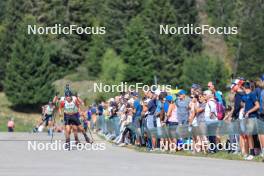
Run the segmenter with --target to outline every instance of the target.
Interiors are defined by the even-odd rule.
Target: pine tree
[[[121,58],[117,56],[117,55],[113,49],[107,49],[102,59],[102,71],[100,75],[101,80],[104,81],[112,83],[117,83],[124,80],[124,71],[126,70],[126,66]]]
[[[29,24],[36,24],[36,22],[32,16],[26,16],[23,21],[19,23],[19,27],[17,31],[12,50],[10,61],[7,67],[5,80],[4,84],[5,92],[9,100],[16,106],[32,106],[47,102],[54,92],[52,84],[56,77],[54,74],[56,73],[55,69],[51,63],[50,59],[52,48],[46,44],[43,38],[39,35],[28,35],[25,27]]]
[[[145,11],[142,14],[143,21],[148,38],[150,39],[154,60],[151,64],[153,65],[153,74],[157,76],[159,83],[164,83],[169,84],[167,83],[175,84],[179,83],[179,77],[181,74],[181,67],[186,50],[183,48],[182,43],[183,42],[180,36],[178,35],[163,34],[162,36],[160,33],[160,25],[177,25],[177,12],[173,7],[170,1],[166,0],[152,0],[146,7]]]
[[[207,82],[211,81],[215,82],[218,89],[223,91],[226,87],[226,83],[228,79],[229,75],[229,73],[224,63],[218,58],[212,58],[205,55],[195,54],[184,60],[183,69],[183,73],[181,77],[181,81],[183,84],[184,88],[189,88],[192,84],[193,83],[197,83],[201,85],[203,87],[207,87]]]
[[[6,9],[7,1],[0,1],[0,10],[1,8],[0,15],[0,25],[1,25],[5,17]]]
[[[0,29],[1,33],[0,38],[0,84],[0,91],[2,88],[2,81],[4,80],[5,74],[6,62],[7,64],[10,59],[10,54],[12,51],[13,40],[14,40],[17,29],[18,24],[26,14],[30,13],[32,9],[32,5],[30,1],[31,0],[11,0],[7,1],[1,1],[0,7],[1,11],[0,18],[1,22],[0,23]]]
[[[99,35],[95,36],[92,36],[92,41],[91,41],[89,50],[86,55],[84,64],[86,67],[90,78],[97,78],[101,72],[101,64],[102,58],[106,50],[106,46],[104,37]]]
[[[198,18],[198,13],[196,5],[196,0],[170,0],[172,5],[175,10],[177,18],[177,22],[179,25],[180,26],[185,26],[188,24],[192,24],[195,26],[199,26],[199,22],[197,16]],[[193,52],[200,52],[202,49],[202,39],[201,35],[183,35],[182,37],[183,45],[188,51]]]
[[[52,1],[48,0],[40,1],[35,0],[35,5],[37,9],[34,14],[37,18],[39,23],[45,26],[52,26],[56,24],[60,24],[65,27],[67,27],[74,24],[75,25],[82,27],[92,26],[93,16],[90,5],[92,2],[91,0],[87,1],[88,0],[60,1]],[[89,49],[89,45],[91,40],[91,36],[84,34],[80,35],[76,33],[69,35],[63,35],[65,34],[48,36],[51,42],[55,44],[56,54],[52,60],[53,63],[56,64],[59,69],[66,74],[75,69],[85,60],[85,56]]]
[[[125,27],[129,24],[130,20],[137,15],[143,10],[144,5],[144,1],[138,0],[112,0],[106,2],[104,25],[105,25],[107,30],[106,37],[106,43],[117,52],[118,56],[121,52],[121,48],[123,44],[123,41],[125,33],[124,31]]]
[[[132,19],[129,25],[126,30],[126,39],[124,43],[122,54],[122,58],[124,59],[125,63],[129,65],[126,70],[125,75],[125,79],[129,82],[133,82],[152,83],[154,75],[153,74],[153,55],[150,41],[144,30],[144,23],[143,23],[141,18],[139,17],[135,17],[137,18]]]
[[[240,39],[241,45],[240,56],[238,62],[238,74],[245,77],[249,79],[253,79],[254,80],[264,73],[264,67],[263,69],[264,62],[263,55],[264,57],[264,52],[263,48],[264,42],[264,35],[263,31],[264,21],[264,3],[263,1],[253,2],[247,1],[245,2],[246,6],[247,20],[244,21],[241,26],[241,33],[239,37]]]

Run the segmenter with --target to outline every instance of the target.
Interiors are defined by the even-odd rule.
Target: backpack
[[[220,103],[217,101],[215,101],[216,105],[217,116],[218,120],[223,120],[225,116],[225,109],[224,105]]]
[[[217,114],[214,115],[216,116],[218,120],[223,120],[225,116],[225,107],[219,102],[215,100],[212,101],[215,103],[216,107],[216,112]],[[211,109],[210,105],[209,108]]]

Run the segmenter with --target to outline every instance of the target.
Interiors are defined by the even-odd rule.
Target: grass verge
[[[3,92],[0,92],[0,120],[1,118],[0,125],[0,131],[3,132],[7,131],[7,123],[9,119],[9,118],[13,118],[15,123],[15,132],[27,132],[31,130],[36,123],[40,116],[40,114],[34,113],[25,113],[13,111],[10,107],[11,107],[11,103],[9,102],[7,98]]]
[[[125,147],[136,151],[139,152],[149,153],[160,154],[165,154],[179,156],[188,156],[197,157],[212,158],[217,159],[232,160],[236,160],[245,161],[241,155],[235,154],[228,154],[228,153],[224,151],[220,151],[214,154],[207,154],[199,153],[193,154],[192,152],[188,151],[180,151],[174,152],[164,151],[151,151],[151,152],[146,149],[146,147],[139,147],[132,145],[126,145]],[[254,158],[251,162],[262,162],[263,158],[259,156],[255,157]],[[98,133],[96,134],[100,139],[105,140],[107,139],[103,136],[98,134]],[[108,141],[109,143],[114,144],[112,141]]]

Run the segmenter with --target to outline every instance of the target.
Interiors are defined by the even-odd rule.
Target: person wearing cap
[[[146,122],[146,126],[148,131],[152,129],[157,127],[156,124],[156,120],[155,113],[157,106],[157,101],[156,103],[157,95],[153,92],[149,91],[148,95],[150,99],[150,100],[147,105],[147,111]],[[155,136],[151,134],[148,134],[148,148],[151,150],[155,150],[155,149],[157,145]]]
[[[244,96],[244,92],[242,88],[244,81],[243,79],[237,78],[232,83],[230,89],[231,87],[231,91],[229,95],[229,104],[231,107],[231,111],[229,112],[233,114],[231,114],[231,119],[234,120],[235,120],[239,119],[241,113],[240,113],[242,108],[241,103],[242,105],[242,97]],[[229,135],[229,140],[232,147],[232,145],[236,145],[239,146],[235,149],[237,150],[230,150],[230,152],[234,154],[238,154],[240,151],[240,147],[239,143],[242,142],[243,139],[240,138],[240,135],[236,134],[234,135]],[[229,118],[227,112],[226,116]]]
[[[237,79],[232,83],[231,90],[234,94],[235,92],[234,101],[234,105],[233,109],[234,109],[232,114],[232,118],[235,120],[239,118],[239,113],[241,108],[242,98],[245,94],[242,88],[242,86],[244,82],[243,80]]]
[[[207,90],[203,92],[204,95],[206,100],[206,104],[204,112],[204,116],[205,122],[206,123],[208,124],[213,123],[218,121],[217,116],[217,112],[215,100],[213,92],[211,90]],[[208,136],[209,141],[211,145],[216,146],[216,136]],[[208,152],[215,153],[216,153],[216,148],[213,149]]]
[[[176,100],[177,112],[177,116],[179,124],[184,125],[182,124],[186,124],[188,123],[189,113],[190,108],[189,107],[191,100],[190,98],[186,96],[186,91],[184,90],[180,90],[182,91],[179,91],[178,95],[178,99]]]
[[[50,100],[48,104],[43,106],[42,107],[42,120],[34,129],[34,131],[38,131],[38,128],[44,123],[45,123],[45,127],[48,127],[48,135],[52,135],[53,118],[53,114],[55,109],[55,106],[54,106],[52,101]]]
[[[177,116],[177,107],[174,102],[173,97],[170,95],[166,97],[166,101],[168,101],[169,105],[169,107],[167,115],[167,125],[170,127],[174,127],[178,125],[179,124],[178,121],[179,123]],[[177,144],[177,139],[173,137],[172,137],[169,139],[169,143],[172,144]],[[175,134],[175,130],[172,129],[174,128],[169,128],[172,130],[169,130],[170,135],[173,136]]]
[[[245,94],[242,99],[244,103],[245,108],[244,109],[244,118],[249,118],[253,119],[258,117],[258,111],[260,107],[260,105],[256,94],[257,93],[252,91],[252,87],[250,82],[245,82],[243,85],[243,87]],[[246,147],[244,149],[244,159],[247,160],[251,160],[253,159],[255,154],[254,149],[254,143],[253,136],[251,135],[243,135],[243,137],[245,144]]]
[[[202,88],[199,84],[193,83],[191,87],[191,95],[193,96],[197,94],[197,92],[202,92]]]

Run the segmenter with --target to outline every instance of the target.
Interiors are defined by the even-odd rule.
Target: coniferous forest
[[[155,76],[159,84],[170,84],[174,86],[187,87],[194,82],[204,85],[210,80],[217,82],[219,87],[225,88],[232,76],[240,76],[249,79],[255,79],[264,73],[264,0],[258,0],[137,0],[0,0],[0,87],[14,105],[35,105],[44,103],[55,94],[54,81],[61,79],[68,75],[82,70],[83,79],[90,80],[106,80],[110,82],[116,82],[125,81],[129,83],[141,82],[147,84],[152,84]],[[201,35],[160,35],[160,25],[165,24],[177,26],[184,26],[188,24],[200,25],[205,23],[211,26],[238,26],[238,35],[205,36]],[[106,30],[105,35],[80,35],[76,33],[69,35],[60,34],[36,35],[27,35],[27,24],[42,26],[53,26],[58,23],[65,27],[74,24],[81,26],[104,26]],[[212,40],[220,43],[211,42]]]

